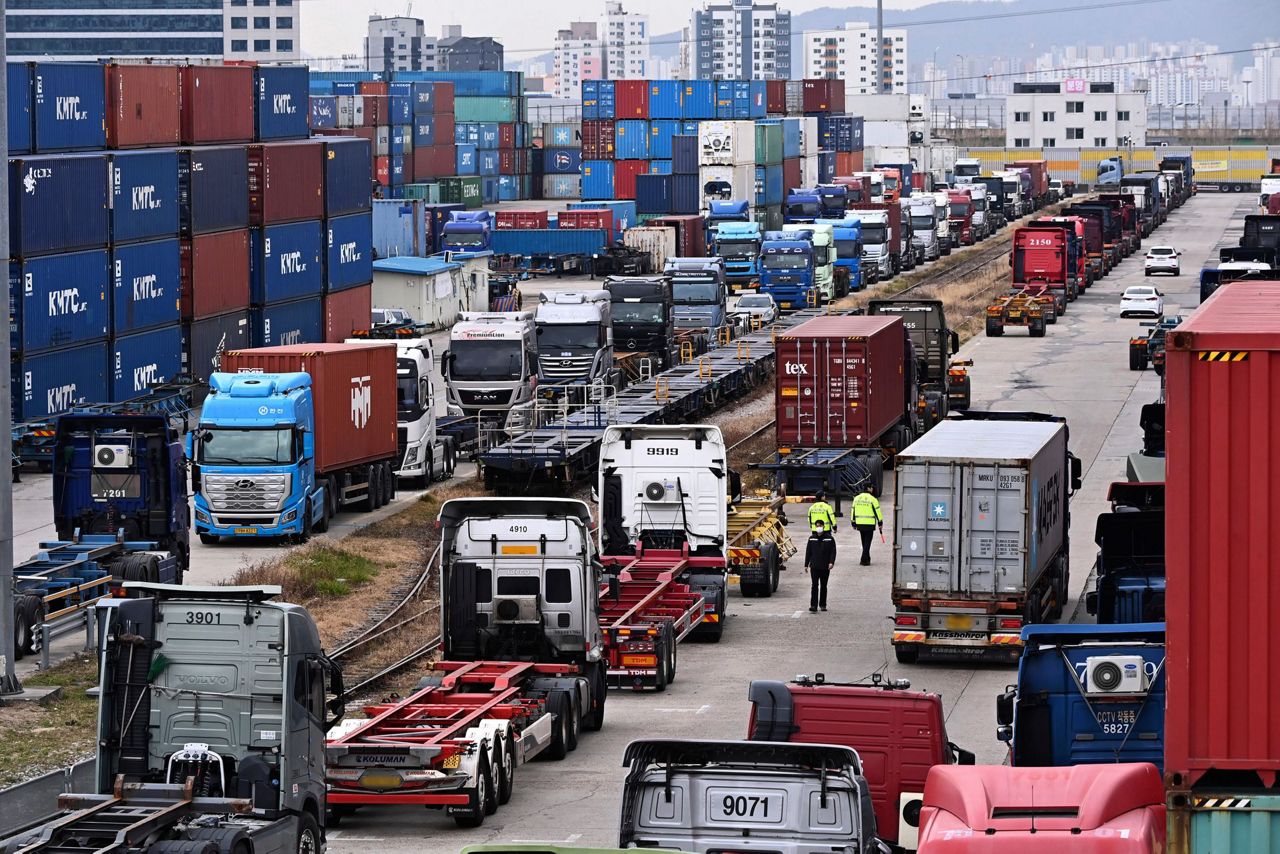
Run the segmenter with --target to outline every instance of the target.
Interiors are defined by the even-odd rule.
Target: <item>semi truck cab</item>
[[[450,221],[444,224],[442,231],[442,251],[465,252],[473,252],[486,251],[492,248],[492,232],[494,225],[492,213],[488,211],[453,211],[450,215]]]
[[[835,289],[838,298],[865,288],[867,283],[863,276],[862,259],[861,222],[856,216],[845,216],[844,218],[819,220],[816,225],[831,225],[833,244],[835,254],[833,271],[836,279]]]
[[[958,238],[952,234],[949,217],[949,198],[947,190],[936,190],[931,194],[935,213],[936,229],[941,255],[949,255],[954,247],[958,244]]]
[[[791,188],[786,198],[784,208],[784,222],[790,224],[804,224],[811,223],[816,219],[823,215],[821,201],[818,189]]]
[[[972,183],[983,185],[986,189],[986,215],[990,228],[988,233],[993,233],[1007,224],[1006,211],[1006,196],[1004,188],[1003,179],[993,176],[986,176],[973,179]]]
[[[971,196],[967,190],[952,190],[948,192],[949,206],[949,219],[952,232],[956,235],[957,242],[962,245],[973,245],[976,241],[976,236],[973,220],[974,204]]]
[[[793,310],[808,307],[810,303],[809,292],[814,289],[815,261],[814,248],[811,242],[796,233],[778,231],[765,233],[762,246],[760,282],[759,291],[772,295],[781,310]]]
[[[731,290],[754,287],[759,275],[759,260],[762,238],[761,226],[754,222],[718,222],[712,230],[714,254],[724,259],[726,280]]]
[[[665,260],[664,274],[670,279],[675,328],[681,329],[706,329],[714,333],[728,322],[727,301],[728,292],[726,281],[724,260],[719,257],[705,258],[689,258],[676,257]]]
[[[614,351],[610,293],[606,290],[575,292],[542,292],[535,313],[538,354],[538,380],[544,391],[553,391],[547,387],[600,384],[617,389],[621,384],[621,376],[614,364]]]
[[[458,321],[450,330],[449,349],[442,354],[441,361],[447,392],[448,414],[477,417],[483,422],[494,423],[511,433],[532,425],[532,410],[538,375],[538,349],[533,312],[461,312]]]
[[[609,292],[611,301],[611,318],[615,348],[621,352],[649,354],[661,371],[670,366],[674,311],[670,279],[665,276],[617,277],[612,276],[605,280],[605,289]]]
[[[1123,156],[1113,156],[1100,161],[1097,166],[1095,183],[1097,187],[1112,186],[1118,186],[1125,175],[1124,160]]]
[[[1030,212],[1023,200],[1021,180],[1018,173],[1006,171],[1001,171],[994,174],[1001,179],[1005,198],[1004,209],[1006,222],[1011,222]]]
[[[816,187],[820,203],[820,218],[842,217],[847,207],[848,197],[848,190],[843,184],[823,184]]]
[[[959,158],[956,161],[953,173],[956,179],[957,183],[967,183],[959,181],[962,178],[975,178],[981,175],[982,169],[982,161],[976,158]]]
[[[869,179],[870,185],[870,198],[862,202],[869,203],[884,204],[886,199],[885,188],[885,176],[883,172],[877,171],[854,172],[854,177]]]
[[[814,266],[814,282],[824,301],[829,301],[837,297],[834,281],[834,263],[836,254],[834,248],[833,226],[826,224],[820,224],[816,222],[805,225],[783,225],[783,232],[789,234],[809,234],[808,238],[813,248]]]
[[[891,242],[893,236],[889,220],[889,212],[885,210],[859,210],[858,215],[862,224],[863,262],[879,269],[879,277],[881,281],[892,278],[896,271],[894,260],[894,251]]]
[[[875,171],[883,176],[883,200],[889,204],[896,204],[903,195],[901,170],[893,167],[876,167]]]
[[[719,226],[729,223],[751,223],[750,203],[745,200],[713,200],[708,203],[708,211],[705,218],[707,242],[709,246],[714,245],[715,233]]]
[[[986,185],[976,182],[969,185],[967,189],[973,201],[973,226],[977,240],[983,240],[992,234],[987,212],[988,206],[988,197]]]
[[[908,209],[913,229],[913,243],[918,254],[926,261],[933,261],[941,257],[941,250],[937,230],[936,208],[932,196],[925,196],[923,201],[914,199]]]

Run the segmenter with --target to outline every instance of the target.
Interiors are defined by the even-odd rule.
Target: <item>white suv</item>
[[[1144,275],[1149,276],[1156,272],[1163,273],[1170,273],[1175,276],[1180,275],[1180,265],[1179,258],[1182,253],[1171,246],[1155,246],[1148,249],[1145,256],[1144,267]]]

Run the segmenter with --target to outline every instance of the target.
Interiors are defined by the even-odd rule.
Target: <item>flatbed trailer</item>
[[[884,463],[881,450],[877,448],[792,448],[780,450],[761,462],[750,464],[750,468],[771,472],[775,479],[776,489],[789,501],[807,500],[802,497],[824,492],[835,500],[836,516],[842,516],[842,498],[851,498],[868,486],[878,495],[882,484]]]
[[[780,496],[769,495],[762,497],[743,497],[731,503],[728,515],[728,534],[729,582],[737,584],[744,597],[771,597],[778,588],[785,561],[794,556],[798,550],[785,530],[784,499]]]
[[[1044,337],[1049,315],[1055,311],[1051,298],[1042,298],[1026,290],[1022,290],[1003,297],[996,298],[986,309],[986,327],[985,332],[987,337],[998,337],[1003,335],[1007,325],[1026,325],[1030,337]]]

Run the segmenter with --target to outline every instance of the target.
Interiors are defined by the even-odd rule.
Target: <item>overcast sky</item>
[[[508,60],[517,60],[552,49],[555,32],[573,20],[603,20],[604,0],[433,0],[415,0],[411,14],[424,19],[428,35],[438,35],[443,24],[461,24],[466,34],[493,35],[503,41]],[[406,4],[400,0],[301,0],[302,49],[311,57],[327,57],[350,53],[362,54],[368,16],[375,13],[387,16],[406,14]],[[624,0],[624,8],[648,12],[654,33],[666,33],[687,25],[694,0]],[[847,4],[830,0],[784,0],[782,5],[795,13],[826,6],[843,6]],[[885,8],[904,9],[923,5],[926,0],[886,0]]]

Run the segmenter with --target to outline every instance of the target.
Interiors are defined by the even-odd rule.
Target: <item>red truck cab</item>
[[[1165,851],[1166,831],[1165,793],[1158,769],[1149,763],[1047,767],[976,766],[962,767],[935,766],[928,775],[921,814],[918,854],[1078,854],[1154,854]]]
[[[1068,265],[1075,263],[1070,272],[1078,293],[1084,292],[1093,282],[1092,271],[1088,261],[1085,236],[1085,225],[1082,218],[1071,216],[1065,217],[1050,217],[1037,219],[1030,222],[1028,227],[1060,227],[1068,230],[1069,238],[1076,248],[1074,259],[1069,254]]]
[[[872,170],[884,174],[884,200],[888,205],[896,204],[902,195],[901,172],[898,168],[880,167]]]
[[[1027,291],[1039,296],[1052,297],[1058,315],[1065,314],[1068,303],[1077,298],[1073,272],[1069,266],[1069,238],[1067,232],[1068,225],[1064,223],[1021,227],[1014,230],[1010,262],[1012,269],[1011,291]]]
[[[976,242],[972,226],[974,207],[970,193],[966,190],[948,189],[949,212],[948,219],[953,235],[958,235],[962,245],[972,245]]]
[[[747,737],[752,740],[815,743],[852,747],[859,755],[870,787],[879,839],[901,848],[914,849],[925,782],[931,768],[938,765],[973,765],[974,755],[948,742],[940,695],[910,689],[907,680],[884,680],[876,676],[871,683],[852,684],[827,682],[821,673],[811,678],[801,676],[791,683],[761,680],[753,681],[748,692],[752,705]]]
[[[872,193],[871,178],[863,176],[836,176],[831,183],[847,188],[846,206],[850,207],[856,204],[872,204]]]

